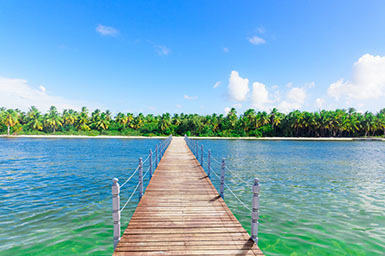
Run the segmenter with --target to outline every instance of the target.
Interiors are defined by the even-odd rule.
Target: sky
[[[53,104],[60,110],[71,108],[78,110],[83,106],[93,109],[149,114],[175,113],[224,114],[234,106],[239,114],[252,107],[258,111],[269,111],[275,107],[284,113],[296,109],[309,111],[354,107],[360,112],[371,111],[376,112],[385,107],[385,2],[381,0],[355,1],[283,1],[197,1],[20,1],[0,1],[0,106],[27,111],[32,104],[44,112]]]

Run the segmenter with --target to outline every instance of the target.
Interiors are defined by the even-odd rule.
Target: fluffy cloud
[[[112,27],[108,26],[106,26],[99,24],[96,28],[96,30],[100,35],[105,36],[116,36],[119,32],[118,30]]]
[[[221,81],[217,81],[214,85],[213,88],[218,88],[221,84],[222,82]]]
[[[385,56],[374,56],[369,54],[365,54],[353,65],[352,80],[348,81],[341,79],[331,84],[328,89],[328,95],[336,99],[337,101],[343,98],[348,101],[353,100],[362,100],[377,99],[381,97],[385,96]]]
[[[163,56],[167,55],[171,53],[171,51],[168,47],[161,45],[156,45],[154,46],[155,50],[159,56]]]
[[[251,44],[256,45],[263,44],[267,42],[262,38],[257,36],[251,36],[253,37],[249,37],[248,40]]]
[[[249,85],[249,79],[240,77],[238,72],[236,71],[232,71],[230,75],[228,89],[230,98],[236,101],[245,101],[249,92],[249,88],[248,83]]]
[[[252,87],[253,87],[252,95],[251,96],[252,104],[253,108],[255,108],[261,110],[266,110],[266,104],[270,102],[269,99],[269,95],[268,90],[267,90],[265,85],[261,83],[257,82],[254,82]]]
[[[197,98],[199,97],[195,96],[184,95],[184,99],[190,100],[194,100],[199,99]]]
[[[320,98],[317,98],[315,102],[316,106],[319,110],[323,108],[323,106],[324,100]]]
[[[27,81],[22,79],[16,79],[0,77],[0,103],[1,107],[14,108],[18,108],[25,111],[29,109],[32,105],[36,106],[39,110],[44,111],[48,110],[51,105],[55,105],[60,111],[67,108],[80,109],[82,103],[71,100],[65,99],[61,97],[49,95],[46,91],[46,89],[44,86],[40,86],[38,90],[28,85]]]
[[[300,109],[304,104],[307,96],[306,91],[306,90],[303,86],[302,88],[298,87],[292,87],[288,92],[285,100],[281,102],[278,106],[279,111],[288,112],[293,110]]]

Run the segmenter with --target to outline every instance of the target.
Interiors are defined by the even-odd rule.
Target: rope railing
[[[139,164],[138,166],[132,174],[120,187],[121,188],[125,187],[123,186],[127,184],[127,182],[129,182],[134,176],[139,169]]]
[[[122,213],[127,205],[130,201],[134,195],[138,188],[140,184],[139,181],[138,183],[134,190],[131,194],[130,196],[124,205],[120,210],[120,213]]]
[[[172,135],[171,135],[160,143],[155,146],[155,151],[149,150],[149,153],[145,159],[139,158],[139,163],[134,171],[125,182],[119,185],[117,177],[113,179],[112,192],[113,217],[114,249],[115,249],[120,239],[121,232],[120,227],[121,214],[126,208],[126,207],[133,197],[139,188],[139,202],[143,196],[144,192],[144,179],[149,172],[150,175],[148,181],[151,181],[153,170],[154,172],[169,145],[172,139]],[[137,172],[139,173],[138,182],[136,186],[122,207],[120,207],[120,190],[134,177]],[[148,161],[149,161],[147,169],[143,176],[143,165]]]
[[[220,186],[219,193],[222,198],[224,198],[224,189],[225,187],[244,208],[251,212],[251,237],[254,242],[258,245],[258,230],[259,208],[259,196],[260,190],[259,181],[256,177],[252,186],[253,197],[252,198],[252,208],[251,208],[239,198],[225,181],[226,171],[231,174],[231,177],[235,177],[243,183],[247,185],[250,183],[246,181],[238,175],[232,170],[226,166],[226,162],[225,157],[220,161],[211,156],[211,149],[205,150],[203,145],[196,140],[191,139],[185,135],[185,139],[186,143],[200,164],[202,168],[207,167],[207,174],[211,181],[213,182],[211,174],[212,173],[217,177],[220,182]],[[213,167],[213,162],[219,165],[221,171],[219,176]]]

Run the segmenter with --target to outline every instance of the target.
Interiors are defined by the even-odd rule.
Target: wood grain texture
[[[264,255],[251,239],[249,235],[234,216],[214,187],[204,171],[186,144],[183,138],[173,138],[169,146],[155,171],[143,197],[139,203],[131,219],[129,224],[115,250],[114,255],[118,256],[125,255],[246,255]]]

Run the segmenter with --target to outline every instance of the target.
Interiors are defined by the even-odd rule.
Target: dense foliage
[[[195,114],[166,114],[155,116],[151,114],[145,116],[141,113],[136,116],[130,113],[126,114],[118,113],[114,118],[109,110],[103,112],[97,109],[90,114],[86,106],[79,112],[69,109],[59,113],[53,105],[47,113],[43,114],[33,105],[27,113],[17,110],[0,108],[0,133],[13,134],[58,134],[91,135],[167,135],[171,134],[178,135],[213,136],[287,136],[322,137],[331,136],[335,137],[378,136],[385,136],[385,108],[376,114],[370,112],[358,113],[352,108],[347,110],[339,109],[332,111],[323,110],[318,112],[294,111],[287,114],[281,113],[274,109],[269,113],[260,112],[250,109],[238,117],[235,108],[226,115],[219,115],[215,114],[203,116]]]

